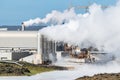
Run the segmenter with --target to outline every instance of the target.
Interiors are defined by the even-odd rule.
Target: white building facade
[[[46,62],[50,60],[51,62],[51,55],[55,57],[55,42],[51,40],[49,40],[42,35],[37,31],[0,31],[0,57],[1,61],[3,57],[3,59],[13,60],[13,59],[17,60],[19,59],[23,60],[23,59],[32,55],[33,55],[34,58],[31,58],[31,62],[35,63],[36,64],[41,64]],[[8,51],[6,50],[10,50],[9,54],[8,52],[4,52],[6,51]],[[31,54],[32,53],[34,54]]]

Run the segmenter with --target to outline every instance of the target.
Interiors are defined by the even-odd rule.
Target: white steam
[[[55,10],[51,12],[52,13],[46,15],[46,17],[42,19],[38,18],[33,20],[30,20],[23,23],[27,26],[36,25],[46,24],[50,24],[52,26],[49,26],[40,30],[40,34],[41,33],[48,36],[50,38],[59,41],[71,42],[77,44],[82,45],[80,46],[87,47],[93,45],[98,48],[104,47],[104,51],[105,50],[109,52],[115,52],[118,50],[120,50],[120,43],[119,45],[120,39],[120,1],[118,1],[118,2],[115,6],[111,6],[103,10],[100,5],[93,4],[93,5],[89,7],[89,9],[88,13],[82,14],[76,14],[74,10],[75,9],[66,10],[62,12],[56,11]]]
[[[41,19],[42,18],[31,19],[28,21],[26,21],[24,22],[25,26],[39,25],[45,25],[43,26],[48,25],[53,24],[51,25],[55,24],[54,25],[58,24],[62,24],[68,22],[69,22],[70,19],[74,19],[76,16],[75,11],[74,13],[74,9],[69,9],[71,10],[65,10],[63,13],[58,11],[54,10],[49,14],[47,14],[45,18]]]
[[[104,46],[105,51],[114,52],[120,49],[120,43],[119,45],[120,39],[120,2],[119,2],[114,6],[108,7],[107,9],[103,10],[102,10],[100,5],[93,4],[93,5],[89,7],[89,12],[84,14],[80,14],[72,13],[73,14],[72,18],[68,18],[68,22],[64,24],[61,24],[49,26],[40,30],[40,33],[44,34],[51,38],[52,39],[59,41],[62,41],[76,43],[81,45],[88,46],[92,44],[93,45],[97,46],[99,48]],[[57,17],[58,19],[56,20],[59,20],[59,17]],[[65,13],[61,14],[64,15],[64,14]],[[74,12],[73,10],[72,12]],[[65,15],[66,17],[66,14]]]

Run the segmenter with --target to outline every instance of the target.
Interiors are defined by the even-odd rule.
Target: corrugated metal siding
[[[12,47],[27,48],[37,48],[37,31],[2,31],[4,32],[0,32],[0,47]]]

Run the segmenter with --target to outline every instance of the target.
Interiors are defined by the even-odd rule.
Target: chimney
[[[24,31],[25,30],[25,26],[23,21],[22,24],[21,32],[22,31]]]

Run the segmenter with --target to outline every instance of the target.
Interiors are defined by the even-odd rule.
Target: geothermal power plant
[[[2,28],[0,32],[0,58],[2,61],[7,60],[20,61],[18,60],[23,61],[25,61],[36,64],[41,64],[47,62],[54,61],[52,60],[54,59],[50,60],[50,56],[54,56],[55,54],[55,42],[51,40],[48,40],[45,36],[41,34],[37,31],[26,31],[24,30],[25,28],[24,24],[22,24],[21,30],[17,31],[18,30],[14,31],[10,31],[6,29]]]
[[[50,64],[56,62],[61,57],[66,58],[66,61],[71,62],[79,63],[84,62],[97,62],[97,58],[99,60],[99,57],[103,59],[103,58],[106,59],[105,57],[106,53],[105,52],[101,52],[96,48],[92,47],[92,46],[88,48],[81,48],[80,50],[80,47],[76,45],[72,45],[65,42],[55,42],[55,41],[50,39],[44,35],[42,34],[38,31],[32,30],[33,31],[28,30],[28,31],[24,29],[26,28],[23,22],[21,28],[22,29],[16,30],[7,30],[6,28],[2,28],[0,32],[0,60],[3,61],[9,60],[10,61],[24,61],[35,64]],[[97,53],[97,57],[96,56]]]
[[[93,46],[86,48],[80,48],[80,46],[72,44],[69,44],[65,42],[59,41],[57,42],[48,38],[47,36],[42,34],[38,31],[32,30],[33,31],[27,30],[25,30],[26,28],[24,24],[22,22],[21,29],[15,30],[11,30],[13,31],[6,29],[8,28],[1,28],[0,35],[0,60],[3,61],[8,61],[6,60],[13,61],[24,61],[35,64],[49,64],[53,63],[57,61],[59,61],[60,57],[65,58],[65,61],[69,62],[78,63],[83,63],[88,62],[86,63],[98,62],[104,60],[103,62],[105,62],[109,60],[113,60],[114,58],[112,55],[109,59],[107,58],[106,57],[107,53],[103,52],[104,51],[99,51],[98,49]]]

